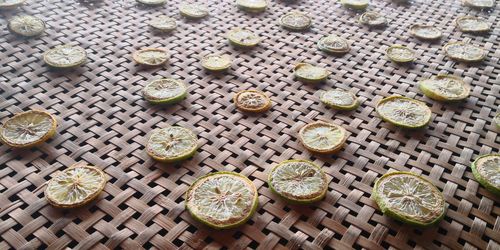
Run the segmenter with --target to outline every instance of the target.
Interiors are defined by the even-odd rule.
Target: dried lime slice
[[[436,186],[426,179],[416,174],[409,172],[393,172],[384,175],[376,181],[372,193],[373,198],[382,212],[386,215],[407,224],[423,227],[434,225],[444,218],[446,205],[445,200],[443,195]]]
[[[481,18],[470,16],[463,16],[456,19],[456,23],[459,30],[463,32],[474,33],[479,33],[488,32],[490,29],[490,24],[485,21]]]
[[[300,204],[310,204],[322,200],[325,196],[328,190],[328,183],[326,175],[319,166],[310,161],[304,160],[288,160],[280,163],[271,170],[268,177],[268,184],[271,190],[275,192],[281,198],[291,203]]]
[[[243,111],[250,112],[264,112],[270,109],[272,105],[270,98],[264,93],[260,91],[256,90],[246,90],[238,92],[232,99],[235,103],[236,107]]]
[[[73,208],[80,207],[87,204],[96,198],[103,190],[107,181],[107,179],[103,171],[95,167],[89,166],[75,165],[63,171],[49,181],[45,190],[45,196],[49,203],[54,206],[60,208]]]
[[[17,16],[9,20],[8,26],[9,30],[16,34],[27,37],[37,36],[43,33],[45,29],[45,25],[44,21],[34,16],[25,15],[23,16]]]
[[[391,45],[386,51],[386,53],[390,60],[397,63],[406,63],[411,62],[415,60],[415,52],[412,50],[402,45]]]
[[[184,99],[187,95],[187,89],[185,84],[180,80],[169,78],[165,78],[161,79],[155,80],[149,83],[144,87],[142,92],[145,99],[150,102],[156,104],[174,104],[179,102]]]
[[[162,5],[166,3],[168,1],[164,0],[135,0],[139,3],[146,5],[154,6],[158,5]]]
[[[455,101],[462,100],[468,97],[470,92],[470,86],[465,83],[461,78],[455,76],[449,75],[439,75],[433,77],[429,79],[423,80],[419,82],[419,87],[424,94],[428,97],[435,100],[442,101]]]
[[[150,66],[157,66],[163,64],[168,61],[168,54],[166,50],[165,49],[155,48],[146,48],[134,52],[133,55],[133,59],[136,63],[145,65]]]
[[[486,9],[493,8],[495,1],[493,0],[463,0],[464,4],[467,6],[474,8],[482,9]]]
[[[176,20],[173,18],[163,15],[161,15],[150,20],[150,22],[148,24],[153,28],[159,31],[164,32],[170,32],[177,28]]]
[[[211,71],[220,71],[225,70],[231,67],[232,61],[231,57],[228,55],[211,54],[204,57],[202,59],[201,63],[203,68],[204,68]]]
[[[181,15],[187,18],[196,19],[200,19],[207,16],[208,15],[208,11],[206,7],[198,4],[183,4],[179,6],[179,10]]]
[[[251,218],[257,209],[258,205],[258,192],[253,182],[246,177],[240,174],[232,172],[216,172],[201,177],[193,183],[186,193],[186,208],[193,218],[210,227],[217,229],[225,229],[234,228],[244,224]]]
[[[293,11],[284,15],[280,18],[280,22],[281,26],[287,29],[296,31],[308,29],[311,25],[312,22],[310,17],[300,12],[294,11]]]
[[[462,62],[477,62],[481,61],[486,57],[487,53],[484,49],[475,46],[467,43],[461,42],[450,42],[452,43],[447,43],[444,47],[445,52],[447,56],[454,60]]]
[[[196,135],[191,130],[178,126],[171,126],[165,128],[154,130],[148,141],[146,148],[148,155],[158,161],[169,163],[178,162],[190,158],[196,153],[198,145],[198,140]]]
[[[300,63],[295,66],[294,71],[295,77],[301,81],[307,83],[316,83],[321,82],[327,79],[331,72],[323,68],[311,65],[311,64],[304,63]]]
[[[244,11],[256,13],[265,11],[267,7],[268,4],[266,0],[236,0],[236,4],[238,8]]]
[[[367,0],[340,0],[341,4],[346,7],[352,9],[358,10],[362,10],[367,8],[369,4],[369,1]]]
[[[70,68],[78,66],[83,64],[86,60],[86,53],[84,49],[79,46],[65,45],[61,45],[56,47],[45,52],[43,56],[44,61],[50,66],[56,68]]]
[[[442,36],[442,32],[437,28],[431,25],[430,25],[415,24],[410,27],[410,33],[414,36],[420,39],[425,40],[436,40],[441,38]]]
[[[488,190],[496,195],[500,196],[500,154],[489,154],[487,155],[483,155],[476,159],[471,166],[473,174],[476,180],[484,187]]]
[[[430,122],[432,113],[429,107],[425,103],[410,98],[399,96],[391,96],[381,100],[377,105],[376,108],[377,113],[381,116],[382,119],[395,125],[406,128],[421,128],[425,126]]]
[[[350,50],[350,46],[346,39],[333,35],[329,35],[320,39],[317,44],[318,48],[323,51],[329,53],[346,53]]]
[[[332,108],[342,110],[352,110],[356,109],[359,105],[359,103],[355,95],[346,90],[338,89],[331,89],[333,90],[323,91],[320,94],[320,101],[326,105]]]
[[[378,27],[383,26],[387,24],[387,19],[383,16],[380,13],[371,11],[367,11],[360,15],[359,20],[360,23],[371,27]]]
[[[230,43],[235,46],[242,47],[253,47],[257,45],[261,40],[259,37],[252,32],[246,29],[240,28],[237,28],[233,29],[228,33],[227,38]]]
[[[0,10],[5,9],[13,9],[18,7],[22,5],[27,1],[25,0],[0,0]]]
[[[306,125],[300,129],[299,134],[299,138],[303,145],[309,150],[316,153],[332,154],[338,151],[342,148],[344,144],[347,139],[347,134],[346,130],[342,127],[338,125],[330,123],[318,121]]]
[[[53,137],[56,131],[57,123],[55,117],[44,111],[33,110],[25,112],[19,113],[7,120],[0,129],[0,141],[11,147],[18,148],[27,148],[36,146],[46,141],[50,138]]]
[[[500,131],[500,113],[497,113],[495,117],[494,118],[494,122],[496,125],[497,129],[499,129]]]

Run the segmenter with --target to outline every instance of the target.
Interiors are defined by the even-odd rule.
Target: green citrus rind
[[[236,6],[241,10],[253,13],[258,13],[263,12],[266,10],[267,6],[268,5],[266,0],[261,0],[258,2],[254,1],[256,0],[251,1],[245,0],[236,0]]]
[[[358,10],[363,10],[367,8],[369,4],[369,1],[367,0],[340,0],[341,4],[346,7],[351,9]]]
[[[187,18],[194,19],[200,19],[205,17],[208,16],[208,11],[204,6],[196,4],[183,4],[179,6],[179,11],[181,15]]]
[[[490,31],[491,25],[485,21],[481,18],[476,17],[472,16],[461,16],[463,17],[458,17],[455,21],[456,24],[458,29],[463,32],[470,33],[485,33]],[[475,22],[476,26],[471,27],[466,24],[467,21],[471,21]]]
[[[343,38],[334,35],[330,35],[322,38],[317,42],[317,47],[321,50],[327,53],[338,54],[344,54],[350,51],[350,46],[347,40]]]
[[[210,71],[221,71],[226,70],[231,67],[232,63],[232,61],[229,55],[210,54],[202,58],[201,63],[202,67]]]
[[[385,98],[380,101],[379,102],[376,107],[376,111],[381,118],[385,121],[390,123],[396,126],[409,129],[417,129],[422,128],[428,125],[431,120],[431,117],[432,113],[429,107],[423,102],[414,99],[401,96],[391,96],[386,98]],[[381,106],[385,103],[396,100],[408,101],[417,105],[421,107],[426,114],[423,120],[425,122],[420,122],[419,124],[415,125],[406,124],[395,120],[394,119],[383,114],[381,110]]]
[[[419,88],[424,94],[426,96],[434,100],[448,102],[456,101],[460,101],[465,99],[469,96],[470,92],[470,86],[464,82],[461,78],[454,76],[441,74],[443,75],[438,75],[431,78],[423,80],[419,82]],[[454,97],[449,97],[445,96],[438,92],[432,89],[431,81],[441,80],[444,79],[448,79],[455,82],[461,86],[463,92],[458,95]]]
[[[326,105],[332,108],[340,110],[345,110],[347,111],[356,109],[360,104],[358,100],[355,95],[348,91],[347,91],[340,89],[331,89],[333,90],[324,91],[320,93],[320,101],[324,103]],[[335,103],[326,96],[327,95],[333,92],[338,92],[338,95],[339,94],[343,93],[348,96],[353,100],[351,104],[342,105],[342,104]]]
[[[177,103],[181,101],[186,98],[187,94],[187,88],[185,84],[180,80],[169,78],[162,78],[164,79],[159,79],[152,81],[145,86],[142,91],[144,98],[149,102],[153,104],[161,104],[168,105]],[[155,90],[149,90],[149,88],[153,88],[153,85],[157,84],[161,84],[162,81],[170,81],[177,85],[178,89],[175,91],[180,92],[179,94],[169,97],[161,97],[157,96],[153,93],[149,93]],[[161,91],[161,89],[155,89],[158,91]],[[169,88],[166,85],[165,88]],[[157,87],[161,88],[161,86]],[[171,88],[173,87],[175,86],[171,86]]]
[[[386,53],[389,59],[394,62],[399,63],[407,63],[412,62],[416,59],[415,52],[412,50],[402,45],[393,45],[388,48],[387,47]],[[396,56],[395,54],[395,50],[404,50],[408,53],[404,58]]]
[[[297,79],[305,83],[309,83],[313,84],[321,82],[326,80],[331,73],[331,72],[323,68],[311,65],[312,64],[304,63],[300,63],[295,66],[294,70],[294,74]]]
[[[85,49],[79,46],[74,46],[66,44],[67,45],[61,45],[47,51],[43,55],[43,59],[47,65],[51,66],[50,67],[63,69],[76,67],[84,64],[87,59],[87,55]],[[55,61],[53,57],[58,53],[60,57],[65,56],[69,61],[70,56],[61,52],[64,51],[68,52],[71,50],[75,58],[72,59],[71,62],[63,63],[59,63]]]
[[[286,29],[294,31],[299,31],[308,29],[311,25],[312,21],[310,17],[300,12],[294,11],[292,11],[280,17],[280,25]],[[301,19],[303,20],[298,20]]]
[[[487,158],[496,158],[500,160],[500,154],[486,154],[488,155],[483,155],[479,157],[472,163],[471,168],[474,176],[477,181],[485,188],[492,193],[498,196],[500,196],[500,186],[496,186],[493,184],[488,180],[479,172],[478,168],[478,164],[481,164],[484,159]],[[500,176],[500,166],[497,166],[499,173],[498,175]]]
[[[190,130],[179,126],[172,126],[164,128],[155,130],[149,137],[146,147],[147,154],[155,160],[160,162],[167,163],[175,163],[191,158],[197,152],[198,146],[198,139],[196,135]],[[174,156],[163,156],[158,152],[152,149],[153,143],[160,144],[166,144],[165,147],[172,146],[167,139],[164,139],[165,136],[161,137],[158,135],[160,133],[170,133],[171,137],[174,132],[177,133],[182,133],[186,136],[182,139],[188,140],[189,148],[185,149],[181,152]],[[159,137],[161,138],[161,143],[160,140],[159,138],[155,143],[155,139]],[[177,129],[182,131],[174,131]]]
[[[387,19],[383,16],[380,13],[371,11],[367,11],[360,15],[359,19],[358,20],[360,23],[366,25],[370,27],[379,27],[383,26],[387,24]]]
[[[442,32],[434,26],[430,25],[415,24],[410,27],[410,33],[417,38],[423,40],[436,40],[441,38],[442,36]],[[422,33],[420,31],[422,30],[426,30],[426,31]],[[430,33],[433,32],[432,34]]]
[[[45,31],[45,22],[42,20],[34,16],[26,15],[22,15],[24,16],[17,16],[9,20],[8,25],[8,29],[12,32],[18,35],[26,37],[32,37],[40,35]],[[27,27],[29,23],[27,22],[31,22],[32,25],[36,23],[39,27],[36,28],[36,29],[32,27],[32,29],[23,31],[22,28],[28,29],[25,27]]]
[[[5,144],[13,148],[30,148],[38,146],[54,136],[56,132],[57,124],[56,117],[51,114],[45,111],[35,110],[31,110],[29,111],[23,112],[16,114],[12,117],[5,121],[0,128],[0,142]],[[20,144],[22,143],[17,143],[7,138],[5,134],[9,130],[5,127],[12,122],[16,120],[14,119],[19,119],[23,116],[29,115],[31,114],[36,114],[46,116],[49,120],[51,126],[43,135],[43,136],[36,140],[31,142]]]
[[[466,63],[479,62],[485,59],[487,54],[487,52],[483,49],[467,43],[461,42],[452,42],[445,44],[444,48],[443,48],[447,56],[453,60]],[[461,51],[471,50],[475,50],[474,55],[475,56],[465,57],[463,52],[456,54],[451,53],[452,48],[456,48],[457,47],[461,47],[460,50]]]

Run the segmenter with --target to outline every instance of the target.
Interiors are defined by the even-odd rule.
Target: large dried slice
[[[272,105],[270,98],[264,93],[260,91],[256,90],[246,90],[238,92],[233,99],[235,103],[236,107],[243,111],[250,112],[264,112],[270,109]]]
[[[477,62],[481,61],[486,57],[487,53],[485,50],[479,47],[472,45],[468,43],[460,42],[450,42],[452,43],[447,43],[444,47],[445,52],[447,56],[454,60],[464,62]]]
[[[281,26],[287,29],[296,31],[308,29],[311,25],[312,22],[310,17],[303,13],[295,11],[293,11],[284,15],[280,18],[280,22]]]
[[[165,15],[161,15],[150,20],[148,24],[153,28],[158,31],[165,32],[170,32],[177,28],[176,20],[175,19]]]
[[[406,63],[414,61],[416,57],[415,58],[415,53],[413,50],[406,47],[402,45],[391,45],[386,51],[386,53],[390,60],[397,63]]]
[[[206,7],[202,5],[196,4],[183,4],[179,6],[179,10],[181,15],[187,18],[196,19],[200,19],[207,16],[208,15],[208,11]]]
[[[5,121],[5,122],[0,129],[0,141],[14,148],[26,148],[36,146],[44,142],[53,136],[56,132],[57,122],[54,116],[44,111],[32,110],[25,112],[19,113]]]
[[[169,163],[178,162],[190,158],[196,153],[198,145],[198,140],[196,135],[191,130],[178,126],[171,126],[165,128],[154,130],[148,141],[146,148],[148,155],[158,161]]]
[[[166,3],[168,1],[164,0],[135,0],[139,3],[146,5],[154,6],[158,5],[162,5]]]
[[[462,100],[468,97],[470,92],[470,86],[465,83],[461,78],[455,76],[449,75],[438,75],[429,79],[423,80],[419,82],[419,87],[426,96],[432,99],[440,101],[455,101]]]
[[[87,204],[96,198],[103,190],[107,181],[107,179],[103,171],[95,167],[82,165],[75,165],[63,171],[49,181],[45,190],[45,196],[49,203],[54,206],[60,208],[76,208]]]
[[[489,154],[487,155],[483,155],[476,159],[471,166],[473,174],[476,180],[484,187],[488,190],[496,195],[500,196],[500,154]]]
[[[168,61],[168,54],[167,50],[158,48],[146,48],[134,52],[132,56],[134,61],[139,64],[150,66],[157,66],[163,64]]]
[[[346,53],[350,50],[350,46],[346,39],[333,35],[329,35],[320,39],[317,43],[318,48],[323,51],[329,53]]]
[[[381,100],[377,105],[376,108],[377,113],[381,116],[382,119],[395,125],[406,128],[421,128],[425,126],[430,122],[432,113],[429,107],[425,103],[410,98],[399,96],[391,96]]]
[[[13,9],[18,7],[22,5],[27,1],[25,0],[0,0],[0,10],[5,9]]]
[[[378,27],[383,26],[387,24],[387,20],[384,16],[377,12],[371,11],[367,11],[360,15],[359,20],[360,23],[371,27]]]
[[[291,203],[302,204],[308,204],[319,201],[325,197],[328,189],[328,183],[326,175],[319,166],[310,161],[304,160],[287,160],[274,167],[269,174],[268,179],[268,184],[271,190],[275,192],[281,198]]]
[[[234,28],[227,34],[227,38],[230,43],[235,46],[242,47],[253,47],[257,45],[261,40],[261,38],[260,38],[251,31],[243,28]]]
[[[50,66],[56,68],[70,68],[78,66],[83,64],[86,60],[87,56],[85,51],[82,47],[78,46],[66,45],[61,45],[56,47],[45,52],[43,56],[44,61]]]
[[[236,4],[238,8],[244,11],[258,13],[258,12],[262,12],[266,10],[267,6],[268,5],[266,0],[236,0]]]
[[[467,6],[474,8],[482,9],[486,9],[493,8],[495,1],[493,0],[463,0],[464,4]]]
[[[316,66],[306,63],[300,63],[295,66],[294,70],[294,74],[297,79],[303,82],[308,83],[316,83],[321,82],[327,79],[327,78],[331,73],[331,72],[321,67]]]
[[[320,92],[320,101],[326,105],[332,108],[342,110],[352,110],[356,109],[359,105],[359,103],[355,95],[346,90],[340,89],[330,89],[332,90],[324,91]]]
[[[234,228],[244,224],[253,216],[258,206],[258,193],[256,188],[252,181],[240,174],[232,172],[216,172],[201,177],[193,183],[186,193],[186,208],[193,218],[210,227],[217,229],[225,229]]]
[[[358,10],[362,10],[367,8],[369,4],[369,0],[340,0],[341,4],[346,7],[352,9]]]
[[[334,153],[338,151],[342,148],[344,144],[347,139],[347,134],[346,130],[342,127],[338,125],[326,122],[318,121],[306,125],[300,129],[299,134],[299,138],[302,144],[309,150],[316,153],[320,153],[329,154]]]
[[[441,38],[442,36],[442,32],[437,28],[431,25],[415,24],[410,27],[410,33],[414,36],[419,39],[426,40],[436,40]]]
[[[8,26],[9,30],[18,35],[29,37],[35,36],[39,35],[43,33],[45,29],[45,25],[44,21],[34,16],[26,15],[21,16],[17,16],[9,20]]]
[[[472,16],[463,16],[458,18],[457,18],[455,22],[459,30],[463,32],[474,33],[479,33],[488,32],[490,29],[490,24],[484,20],[484,19]]]
[[[372,193],[373,198],[382,212],[386,215],[407,224],[424,227],[436,224],[445,216],[445,200],[443,195],[436,186],[426,179],[416,174],[409,172],[393,172],[384,175],[376,181]]]
[[[204,68],[211,71],[220,71],[225,70],[231,67],[232,61],[231,57],[228,55],[224,54],[224,55],[215,54],[211,54],[204,57],[203,56],[201,63],[203,68]]]
[[[184,99],[187,95],[187,89],[185,84],[180,80],[169,78],[165,78],[161,79],[155,80],[149,83],[144,87],[142,92],[145,99],[150,102],[156,104],[174,104],[179,102]]]

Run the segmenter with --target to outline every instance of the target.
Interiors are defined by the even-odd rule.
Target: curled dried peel
[[[161,79],[155,80],[146,85],[143,90],[143,95],[147,101],[154,103],[169,104],[178,102],[185,98],[187,94],[187,89],[185,85],[182,81],[174,79],[168,78]]]
[[[152,133],[148,141],[146,148],[147,153],[153,158],[158,161],[170,163],[181,161],[189,158],[194,155],[197,149],[198,140],[196,135],[191,130],[177,126],[172,126],[156,130]]]
[[[218,71],[227,69],[231,66],[232,62],[232,61],[229,55],[224,55],[212,54],[204,57],[201,62],[203,67],[208,70],[214,71]]]
[[[287,29],[294,30],[303,30],[309,28],[311,25],[311,18],[304,14],[299,12],[291,12],[284,15],[280,18],[280,22],[283,27]]]
[[[268,96],[264,93],[260,91],[256,90],[245,90],[237,93],[234,97],[234,100],[236,107],[244,111],[251,112],[264,112],[270,109],[272,104]]]
[[[377,113],[381,116],[383,120],[387,121],[397,126],[408,128],[420,128],[426,126],[430,122],[431,116],[431,110],[422,102],[409,98],[398,96],[392,96],[383,99],[379,102],[376,108]]]
[[[150,66],[157,66],[167,62],[168,58],[168,54],[166,50],[158,48],[145,48],[147,49],[142,49],[134,52],[133,54],[133,58],[136,63],[145,65]]]
[[[345,129],[335,124],[323,122],[319,121],[305,125],[299,132],[299,138],[304,146],[305,147],[312,152],[329,154],[334,153],[341,149],[343,145],[347,139],[347,133]]]
[[[476,159],[472,165],[472,171],[474,176],[476,180],[488,190],[496,195],[500,196],[500,154],[489,154],[487,155],[483,155]]]
[[[86,52],[82,47],[69,45],[61,45],[47,51],[43,56],[44,60],[49,66],[57,68],[68,68],[78,66],[82,64],[86,61]]]
[[[420,39],[429,40],[433,40],[441,38],[442,34],[442,32],[434,26],[430,25],[415,24],[410,27],[410,31],[412,35]]]
[[[30,111],[24,112],[17,114],[13,117],[7,120],[3,125],[0,132],[0,138],[3,143],[15,148],[26,148],[35,146],[49,139],[55,134],[57,123],[55,117],[48,113],[43,111],[32,110]]]
[[[19,16],[15,17],[10,20],[9,19],[8,27],[11,31],[19,35],[25,36],[28,37],[35,36],[39,35],[44,32],[45,28],[45,24],[44,21],[34,16],[25,15],[23,16]]]
[[[419,87],[426,96],[432,99],[440,101],[453,101],[462,100],[468,97],[470,92],[470,86],[466,84],[463,80],[457,77],[448,75],[439,75],[429,79],[423,80],[419,82]]]
[[[467,43],[461,42],[456,42],[452,43],[449,43],[444,46],[445,51],[447,56],[454,60],[464,62],[475,62],[482,61],[486,56],[487,52],[483,49]]]
[[[333,108],[339,109],[342,110],[352,110],[358,107],[359,103],[355,95],[347,91],[340,89],[335,89],[331,90],[325,91],[321,93],[320,99],[324,104]]]
[[[415,60],[415,52],[412,50],[404,46],[400,45],[393,45],[386,50],[387,55],[392,61],[400,63],[411,62]]]

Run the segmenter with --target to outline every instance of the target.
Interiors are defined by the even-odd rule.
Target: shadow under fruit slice
[[[237,108],[243,111],[249,112],[253,112],[257,113],[260,112],[264,112],[270,109],[272,105],[270,98],[264,93],[260,91],[256,90],[246,90],[238,92],[233,99]]]
[[[437,28],[431,25],[413,24],[410,28],[410,33],[417,38],[423,40],[436,40],[441,38],[442,36],[442,32]]]
[[[329,53],[346,53],[350,50],[350,46],[346,39],[333,35],[329,35],[320,39],[317,44],[318,48],[323,51]]]
[[[480,18],[471,16],[464,16],[457,18],[455,22],[459,30],[463,32],[474,33],[479,33],[488,32],[490,29],[490,24]]]
[[[390,60],[397,63],[406,63],[411,62],[415,60],[415,52],[412,50],[402,45],[391,45],[386,51],[386,53]]]
[[[367,11],[360,15],[359,20],[360,23],[371,27],[378,27],[383,26],[387,24],[387,19],[383,16],[380,13],[371,11]]]
[[[384,175],[376,181],[372,193],[372,197],[375,201],[382,212],[386,215],[401,222],[416,226],[424,227],[433,225],[439,223],[445,215],[445,199],[441,192],[436,186],[426,179],[416,174],[409,172],[392,172]]]
[[[484,187],[491,192],[500,197],[500,154],[489,154],[487,155],[483,155],[476,159],[471,166],[473,174],[476,180]]]
[[[52,67],[57,68],[70,68],[75,67],[81,65],[85,62],[87,57],[85,51],[82,47],[78,46],[66,45],[61,45],[51,49],[44,53],[43,58],[46,64]]]
[[[346,130],[342,127],[338,125],[326,122],[318,121],[306,125],[300,129],[299,134],[299,138],[302,144],[309,150],[316,153],[329,154],[335,153],[341,149],[347,139],[347,134]]]
[[[146,148],[148,155],[158,161],[168,163],[175,163],[190,158],[196,153],[198,146],[198,140],[196,135],[191,130],[178,126],[171,126],[165,128],[154,130],[149,138]]]
[[[145,99],[150,102],[156,104],[174,104],[179,102],[184,99],[187,95],[187,89],[185,84],[180,80],[169,78],[165,78],[161,79],[155,80],[149,83],[144,87],[142,92]]]
[[[320,93],[320,101],[326,105],[332,108],[340,110],[352,110],[356,109],[359,105],[359,103],[355,95],[346,90],[338,89],[331,89],[333,90],[324,91]]]
[[[234,228],[244,224],[250,219],[255,212],[258,206],[258,192],[253,182],[246,177],[240,174],[232,172],[216,172],[201,177],[193,183],[186,193],[186,208],[194,219],[210,227],[217,229],[225,229]]]
[[[425,103],[410,98],[399,96],[391,96],[381,100],[376,106],[376,110],[383,120],[400,127],[413,129],[420,128],[424,127],[430,122],[432,113],[429,107]]]
[[[212,54],[204,57],[202,59],[201,63],[203,68],[204,68],[211,71],[220,71],[225,70],[231,67],[232,61],[230,56],[228,55],[224,55]]]
[[[465,83],[461,78],[450,75],[439,75],[433,77],[429,79],[423,80],[419,82],[419,87],[422,92],[428,97],[435,100],[440,101],[457,101],[462,100],[468,97],[470,92],[470,86]]]
[[[294,74],[297,79],[303,82],[308,83],[318,83],[323,81],[327,79],[331,72],[323,68],[311,65],[311,64],[304,63],[300,63],[295,66],[294,70]]]
[[[268,177],[268,184],[271,190],[275,192],[281,198],[293,204],[308,204],[316,202],[324,198],[328,189],[328,183],[326,175],[319,166],[310,161],[302,160],[289,160],[282,162],[273,168]]]
[[[187,18],[196,19],[200,19],[207,16],[208,15],[208,11],[206,7],[202,5],[196,4],[183,4],[179,6],[179,10],[181,15]]]
[[[228,33],[227,38],[230,43],[234,46],[243,47],[253,47],[257,45],[261,40],[262,39],[249,30],[242,28],[234,28]]]
[[[18,7],[22,5],[27,1],[25,0],[0,0],[0,10],[7,9],[13,9]]]
[[[162,32],[170,32],[177,28],[176,20],[173,18],[163,15],[161,15],[150,20],[150,22],[148,24],[155,29]]]
[[[464,4],[465,5],[473,8],[484,9],[488,9],[493,7],[495,2],[494,0],[463,0]]]
[[[284,15],[280,18],[280,22],[281,26],[287,29],[296,31],[308,29],[311,25],[311,18],[301,12],[293,11]]]
[[[95,167],[78,165],[73,165],[73,166],[61,172],[49,181],[45,190],[45,196],[49,203],[54,206],[60,208],[74,208],[82,206],[92,201],[101,193],[105,186],[107,179],[103,171]]]
[[[19,113],[7,120],[2,126],[0,130],[0,138],[2,142],[11,147],[18,148],[27,148],[39,145],[53,136],[56,132],[57,122],[54,116],[44,111],[31,110],[26,112]]]
[[[246,11],[256,13],[265,11],[268,5],[266,0],[236,0],[236,4],[238,8],[244,11]]]
[[[162,5],[166,3],[168,1],[164,0],[135,0],[139,3],[146,5],[154,6],[157,5]]]
[[[444,47],[445,52],[447,56],[456,61],[465,62],[478,62],[483,60],[486,56],[487,52],[483,49],[467,43],[461,42],[450,42],[452,43],[447,43]]]
[[[362,10],[367,8],[369,4],[369,1],[367,0],[340,0],[341,4],[346,7],[352,9],[358,10]]]
[[[44,21],[34,16],[26,15],[22,16],[17,16],[9,20],[8,26],[9,30],[18,35],[29,37],[35,36],[39,35],[43,33],[45,29],[45,25]]]
[[[168,54],[166,50],[165,49],[155,48],[146,48],[134,52],[132,56],[133,56],[133,59],[136,63],[145,65],[150,66],[157,66],[163,64],[168,61]]]

